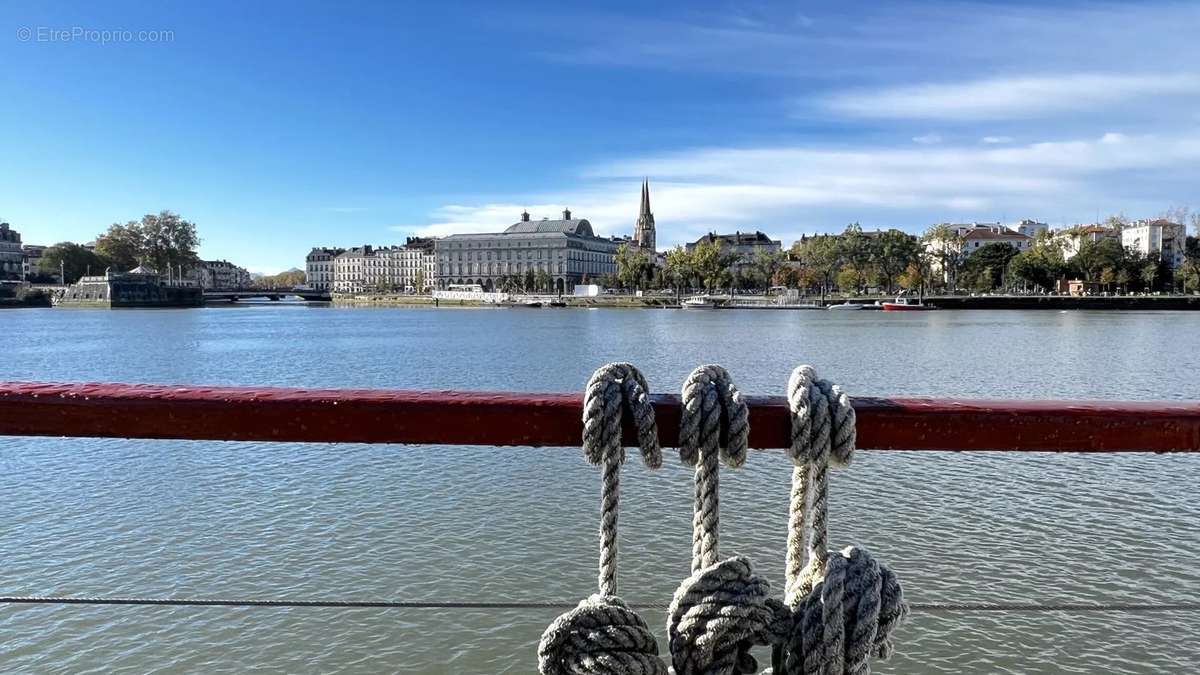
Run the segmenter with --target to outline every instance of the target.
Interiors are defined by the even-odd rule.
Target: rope
[[[847,395],[837,386],[818,378],[813,367],[799,366],[789,378],[787,394],[793,420],[790,456],[794,463],[787,544],[785,603],[792,609],[793,627],[785,646],[773,653],[773,672],[782,675],[836,675],[869,673],[871,657],[887,658],[893,653],[892,632],[908,611],[896,576],[864,550],[850,546],[837,553],[827,550],[828,464],[848,465],[855,443],[855,416]]]
[[[81,596],[9,596],[0,596],[0,604],[50,605],[146,606],[193,607],[286,608],[399,609],[488,609],[505,610],[528,609],[570,609],[578,605],[565,601],[504,601],[488,602],[466,601],[391,601],[323,599],[250,599],[153,597]],[[1179,603],[925,603],[913,603],[908,605],[913,612],[942,613],[1010,612],[1021,613],[1064,612],[1069,613],[1147,613],[1200,611],[1200,602]],[[669,610],[671,604],[660,602],[626,603],[633,610]]]
[[[718,457],[733,468],[745,463],[749,437],[748,409],[724,367],[706,364],[692,371],[683,386],[679,452],[684,464],[695,466],[692,573],[677,590],[668,611],[669,644],[675,675],[720,675],[755,672],[758,664],[750,654],[752,646],[776,643],[786,638],[791,617],[780,601],[770,598],[770,586],[765,578],[755,575],[750,561],[740,555],[719,562]],[[722,444],[722,425],[726,441]]]
[[[634,422],[644,463],[653,470],[662,464],[653,409],[648,398],[649,386],[636,367],[626,363],[604,365],[593,373],[585,388],[582,444],[586,460],[602,467],[601,523],[600,530],[599,591],[580,602],[578,606],[556,618],[544,632],[538,647],[539,671],[542,675],[666,675],[667,667],[658,656],[657,643],[646,622],[617,595],[617,536],[620,467],[624,460],[624,449],[621,444],[623,415],[628,411]]]

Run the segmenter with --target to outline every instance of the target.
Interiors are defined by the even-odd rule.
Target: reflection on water
[[[594,590],[598,475],[573,449],[540,449],[178,442],[0,438],[0,491],[5,499],[0,593],[32,594],[576,601]],[[655,391],[676,390],[693,365],[723,362],[747,394],[781,393],[790,368],[805,361],[860,395],[908,394],[1018,397],[1199,398],[1195,341],[1200,315],[1163,313],[943,312],[893,316],[873,313],[514,310],[356,310],[273,306],[174,311],[6,311],[0,319],[13,328],[0,369],[2,379],[71,380],[578,391],[593,368],[606,360],[629,359],[643,368]],[[1140,455],[1110,456],[862,452],[834,481],[831,542],[863,544],[898,572],[913,602],[1176,602],[1200,599],[1200,507],[1195,500],[1196,457]],[[536,640],[557,610],[469,611],[0,606],[0,670],[7,672],[338,672],[532,673]],[[1200,663],[1192,614],[1041,614],[917,614],[899,633],[900,656],[876,669],[883,673],[1196,672]],[[665,468],[653,474],[631,461],[623,485],[621,594],[632,602],[666,602],[689,568],[690,474],[668,455]],[[746,554],[781,589],[789,469],[781,454],[755,452],[744,469],[722,473],[722,551]],[[665,626],[663,612],[646,611],[654,626]]]

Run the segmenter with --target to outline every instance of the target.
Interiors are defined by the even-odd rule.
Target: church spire
[[[656,238],[654,217],[650,207],[648,179],[642,183],[641,200],[639,214],[636,222],[633,239],[635,244],[641,248],[653,253],[656,249]]]

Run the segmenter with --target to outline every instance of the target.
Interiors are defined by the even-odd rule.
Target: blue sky
[[[0,7],[0,211],[30,244],[90,240],[108,224],[171,208],[199,225],[203,257],[228,259],[260,272],[299,266],[311,245],[399,244],[406,235],[489,230],[507,225],[526,207],[536,217],[555,217],[565,205],[608,235],[631,232],[642,176],[650,177],[660,246],[681,243],[710,230],[761,229],[788,242],[804,233],[839,230],[849,221],[916,232],[944,220],[1086,222],[1114,212],[1150,217],[1173,205],[1200,205],[1200,5],[1189,3],[920,2],[855,4],[818,2],[533,4],[352,2],[68,3],[8,1]],[[131,31],[106,45],[95,32],[74,36],[71,31]],[[142,40],[140,31],[170,31],[170,38]]]

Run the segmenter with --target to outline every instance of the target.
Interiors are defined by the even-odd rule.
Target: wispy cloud
[[[991,145],[1012,143],[1015,140],[1009,136],[985,136],[980,139],[980,143]]]
[[[650,175],[660,242],[670,245],[693,239],[711,229],[765,229],[775,236],[794,238],[801,233],[840,227],[848,220],[920,227],[930,222],[952,218],[992,219],[1004,212],[1049,220],[1061,217],[1093,218],[1096,210],[1130,210],[1178,199],[1170,191],[1200,179],[1200,133],[1163,136],[1131,136],[1113,132],[1097,137],[997,147],[975,144],[921,148],[868,147],[852,149],[797,147],[724,148],[698,149],[618,161],[585,169],[581,187],[555,195],[529,195],[533,217],[556,217],[566,200],[578,217],[587,217],[601,234],[629,233],[636,215],[638,180]],[[438,210],[422,234],[493,231],[515,222],[524,205],[513,203],[454,204]],[[1142,191],[1134,197],[1122,194],[1118,186],[1137,176],[1159,176],[1164,170],[1172,173],[1157,195]]]
[[[935,133],[928,133],[923,135],[917,136],[912,138],[913,142],[918,144],[927,145],[938,144],[943,141],[942,135]]]
[[[1156,105],[1163,104],[1162,98],[1184,94],[1200,94],[1200,75],[1186,73],[1162,75],[1150,74],[1084,74],[998,78],[947,84],[926,84],[871,90],[840,92],[827,98],[824,105],[838,113],[867,118],[975,120],[1030,118],[1052,113],[1087,112],[1145,97],[1155,97]]]

